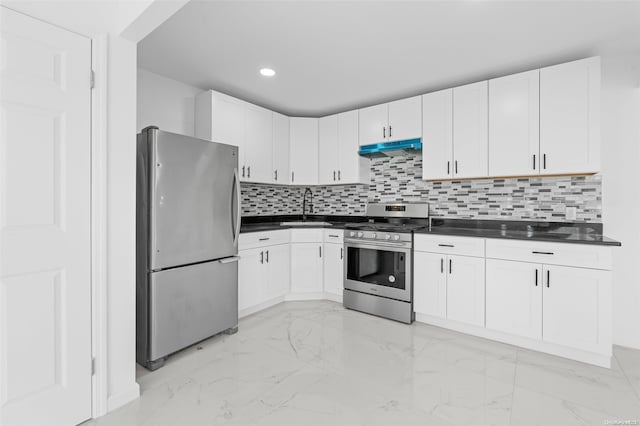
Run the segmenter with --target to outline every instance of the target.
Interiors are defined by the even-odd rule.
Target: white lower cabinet
[[[322,293],[323,289],[323,244],[321,241],[317,242],[291,243],[291,291],[294,295],[297,294]]]
[[[289,244],[283,244],[281,245],[270,246],[265,248],[265,259],[267,266],[266,299],[269,300],[276,298],[283,297],[290,291],[290,281],[289,277],[290,271],[290,251]]]
[[[486,264],[486,328],[534,339],[542,339],[542,265],[530,263],[505,260],[487,259]]]
[[[266,277],[264,271],[264,264],[263,255],[264,249],[260,248],[253,248],[255,249],[241,250],[239,252],[240,259],[238,263],[238,307],[240,314],[247,309],[260,304],[265,300]]]
[[[465,256],[449,255],[447,261],[448,270],[447,283],[447,318],[456,321],[479,326],[484,326],[485,322],[485,263],[484,258],[480,258]]]
[[[434,316],[442,318],[446,318],[447,296],[447,277],[444,267],[445,261],[447,256],[443,254],[420,252],[414,252],[414,311],[420,313]]]
[[[344,274],[343,270],[344,260],[344,249],[342,244],[325,243],[324,245],[323,262],[323,270],[324,292],[341,298],[343,294],[343,278]]]
[[[542,335],[544,341],[592,352],[605,352],[611,350],[611,291],[610,272],[606,271],[571,267],[544,265],[543,310],[543,326]]]

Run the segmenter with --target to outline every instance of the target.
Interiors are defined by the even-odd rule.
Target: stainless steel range
[[[412,203],[410,204],[369,204],[366,211],[370,222],[347,224],[345,228],[344,241],[345,252],[343,305],[348,308],[411,324],[414,320],[413,301],[413,231],[428,226],[428,203]]]

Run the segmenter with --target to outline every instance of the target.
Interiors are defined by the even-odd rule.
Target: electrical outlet
[[[568,220],[576,220],[577,214],[577,208],[575,207],[571,207],[567,206],[566,208],[565,215],[565,219]]]

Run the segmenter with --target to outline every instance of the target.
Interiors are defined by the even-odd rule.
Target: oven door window
[[[406,286],[406,254],[403,252],[391,251],[380,249],[369,249],[363,248],[347,247],[347,279],[349,280],[405,290]]]

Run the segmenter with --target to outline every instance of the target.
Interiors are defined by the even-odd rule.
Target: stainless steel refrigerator
[[[166,356],[220,332],[237,332],[238,316],[238,240],[240,225],[240,187],[238,173],[238,147],[162,131],[155,127],[148,127],[137,136],[137,291],[136,300],[137,362],[152,371],[163,365]]]

